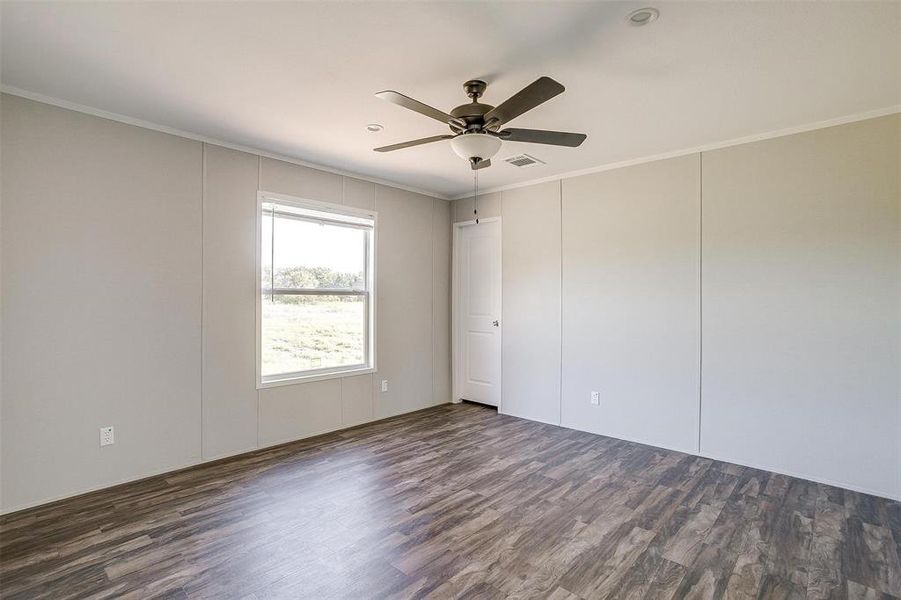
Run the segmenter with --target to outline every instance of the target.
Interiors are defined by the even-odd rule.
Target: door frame
[[[462,399],[460,395],[463,363],[460,359],[459,354],[462,350],[459,339],[458,327],[460,320],[458,315],[461,304],[459,296],[460,290],[460,271],[461,267],[457,255],[463,228],[477,225],[475,219],[453,223],[452,247],[451,252],[452,257],[451,338],[452,403],[461,403]],[[497,222],[501,241],[501,254],[498,274],[501,279],[499,302],[502,310],[503,304],[502,297],[503,293],[502,278],[502,254],[503,242],[502,221],[501,216],[480,218],[478,223],[486,223]],[[499,394],[498,413],[502,413],[503,391],[502,385],[503,379],[503,364],[502,360],[503,348],[503,314],[499,315],[500,325],[497,334],[500,340],[499,348],[501,353],[500,360]]]

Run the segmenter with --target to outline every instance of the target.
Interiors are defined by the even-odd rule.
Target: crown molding
[[[444,200],[471,198],[471,194],[447,195],[397,182],[367,176],[305,161],[301,159],[173,128],[147,121],[3,84],[0,88],[0,92],[122,123],[261,156],[327,172],[362,180]],[[757,134],[611,163],[506,185],[496,186],[480,190],[479,194],[488,194],[605,171],[760,141],[901,113],[901,103],[868,111]]]
[[[497,186],[479,190],[479,194],[495,193],[547,182],[567,179],[584,175],[693,154],[704,152],[816,130],[894,114],[901,113],[901,103],[878,109],[768,132],[662,153],[563,173],[512,184]],[[471,198],[471,194],[466,193],[449,198],[455,200]]]
[[[347,171],[309,162],[290,156],[266,151],[261,149],[230,142],[174,128],[81,104],[3,84],[0,88],[0,92],[46,104],[126,124],[156,131],[196,141],[286,162],[338,175],[366,181],[444,200],[450,200],[449,196],[403,184],[393,181],[370,177]]]

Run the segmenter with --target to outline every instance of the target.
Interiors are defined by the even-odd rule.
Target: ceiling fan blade
[[[571,147],[577,147],[581,145],[587,137],[587,134],[541,130],[509,128],[501,131],[497,134],[503,141],[511,141],[544,144]]]
[[[455,123],[465,127],[465,123],[449,114],[432,107],[395,91],[387,90],[375,94],[375,96],[446,124]]]
[[[471,164],[472,170],[478,170],[492,166],[490,159],[485,159]]]
[[[486,122],[494,118],[499,119],[499,123],[505,123],[530,110],[561,93],[566,90],[563,85],[544,75],[487,113],[484,118]]]
[[[447,135],[440,135],[423,138],[386,146],[374,148],[374,151],[379,152],[388,152],[405,148],[421,145],[452,138],[455,136],[449,134]]]

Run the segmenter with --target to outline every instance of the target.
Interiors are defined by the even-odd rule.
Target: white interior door
[[[471,224],[458,225],[455,237],[455,339],[456,343],[454,373],[458,398],[499,407],[501,396],[501,223],[498,218]]]

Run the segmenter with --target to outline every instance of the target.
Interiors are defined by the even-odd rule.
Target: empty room
[[[901,600],[901,1],[347,1],[0,1],[0,599],[409,599],[416,598]]]

